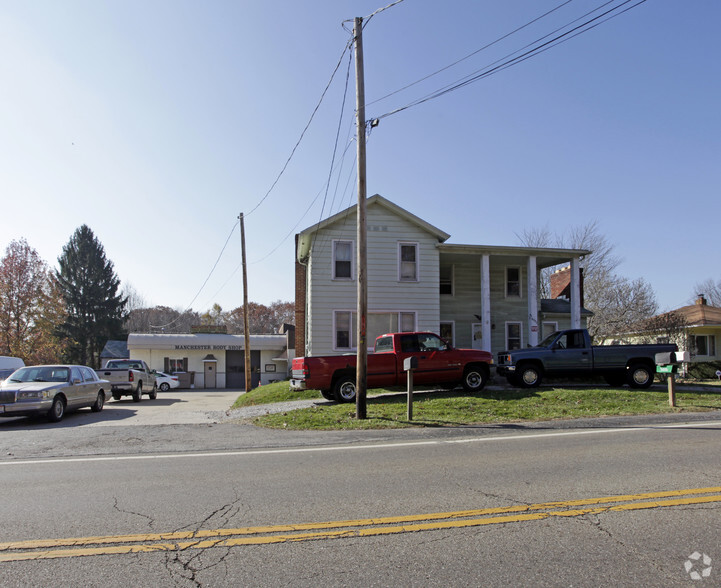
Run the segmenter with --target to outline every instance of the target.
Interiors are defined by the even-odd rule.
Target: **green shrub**
[[[714,361],[710,362],[701,362],[689,364],[688,371],[688,377],[694,379],[702,380],[707,379],[718,379],[715,373],[721,369],[721,361]]]

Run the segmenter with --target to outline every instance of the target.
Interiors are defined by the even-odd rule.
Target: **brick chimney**
[[[552,299],[562,298],[570,300],[571,269],[570,265],[555,271],[550,277],[551,295]],[[579,268],[580,286],[580,305],[583,306],[584,302],[583,277],[583,268]]]
[[[695,300],[695,305],[703,306],[707,305],[707,301],[704,294],[698,294],[698,297],[696,301]]]

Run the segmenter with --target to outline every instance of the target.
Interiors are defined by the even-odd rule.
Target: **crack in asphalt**
[[[192,586],[200,588],[204,585],[198,576],[203,572],[219,566],[224,566],[225,571],[224,575],[227,579],[228,571],[226,560],[231,555],[231,547],[224,547],[219,551],[210,551],[217,548],[215,544],[198,549],[194,543],[183,549],[178,548],[173,552],[167,554],[165,558],[165,566],[174,584],[180,587]],[[176,532],[190,529],[197,533],[207,526],[216,526],[220,528],[230,526],[230,521],[242,514],[239,505],[242,499],[237,492],[234,500],[217,508],[200,521],[179,527]],[[213,559],[207,563],[203,561],[204,557],[209,557]],[[210,524],[214,519],[219,522]]]
[[[124,514],[129,515],[137,516],[148,520],[148,525],[150,529],[154,529],[154,525],[155,521],[154,518],[142,513],[137,512],[122,508],[120,508],[118,498],[114,496],[113,508],[120,513]]]

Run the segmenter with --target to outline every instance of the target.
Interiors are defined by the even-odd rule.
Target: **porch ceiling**
[[[491,257],[491,262],[498,262],[506,264],[518,264],[525,263],[530,256],[535,256],[538,269],[564,264],[568,264],[574,258],[582,258],[592,251],[577,249],[543,248],[500,246],[470,245],[460,245],[444,243],[438,243],[438,247],[442,261],[457,261],[466,260],[470,257],[480,257],[487,254]]]

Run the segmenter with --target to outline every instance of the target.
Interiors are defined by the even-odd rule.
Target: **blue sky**
[[[353,132],[354,85],[352,63],[347,89],[349,18],[367,16],[391,2],[341,0],[302,2],[187,1],[0,0],[0,189],[3,209],[0,247],[24,237],[52,267],[75,229],[84,223],[96,232],[123,283],[129,283],[148,303],[204,311],[217,301],[227,311],[242,304],[238,213],[245,212],[250,300],[266,303],[294,298],[293,234],[356,202]],[[718,57],[718,0],[648,0],[618,17],[518,65],[381,120],[368,138],[368,196],[378,193],[449,233],[453,243],[516,245],[523,229],[546,227],[556,233],[594,221],[624,261],[617,271],[628,278],[644,277],[655,290],[661,311],[689,303],[697,282],[721,278],[718,232],[721,177],[721,72]],[[364,30],[367,118],[379,117],[459,80],[602,5],[603,1],[523,0],[406,0],[368,19]],[[453,63],[559,6],[552,14],[446,70],[385,99],[378,100]],[[323,101],[283,174],[278,178],[341,58],[341,64]],[[330,168],[338,134],[335,170]],[[201,289],[220,255],[216,270]]]

